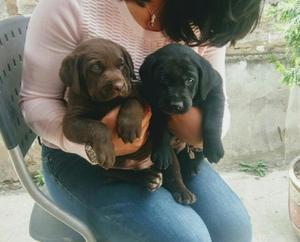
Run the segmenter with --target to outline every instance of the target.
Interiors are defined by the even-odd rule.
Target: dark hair
[[[254,30],[258,23],[262,10],[264,0],[164,0],[166,1],[160,17],[160,21],[162,29],[173,41],[183,41],[187,44],[193,46],[201,45],[222,46],[230,42],[233,44],[238,40],[242,38],[248,33]],[[136,0],[137,3],[142,6],[152,0]],[[200,30],[201,34],[197,34]]]

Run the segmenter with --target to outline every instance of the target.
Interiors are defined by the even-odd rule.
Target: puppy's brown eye
[[[98,73],[102,71],[102,66],[98,63],[91,65],[90,70],[94,72]]]
[[[185,85],[189,86],[193,84],[194,80],[193,78],[188,78],[187,80],[186,78]]]
[[[123,68],[125,64],[125,62],[124,58],[120,58],[120,60],[118,66],[119,68]]]

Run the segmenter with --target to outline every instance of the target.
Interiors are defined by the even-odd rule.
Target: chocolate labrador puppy
[[[202,123],[204,145],[203,149],[204,155],[211,162],[217,162],[223,157],[224,152],[221,140],[222,125],[225,99],[223,91],[222,79],[218,72],[214,70],[208,61],[207,61],[189,47],[181,44],[169,44],[148,56],[140,68],[140,75],[142,83],[141,94],[150,103],[152,110],[152,119],[150,125],[150,136],[152,144],[152,154],[151,158],[155,165],[160,169],[167,170],[163,172],[164,178],[164,183],[169,189],[176,193],[173,188],[174,182],[167,181],[174,179],[168,169],[176,167],[179,171],[178,161],[170,144],[171,135],[167,128],[167,119],[169,114],[181,114],[187,112],[192,106],[201,108],[203,115],[203,125]],[[187,173],[194,173],[201,160],[202,159],[190,159],[181,164],[185,170],[191,170]],[[189,197],[181,183],[182,179],[177,180],[177,186],[181,187],[181,195],[178,197]],[[176,173],[180,175],[178,170]]]
[[[99,38],[95,38],[84,42],[80,45],[63,60],[59,74],[62,81],[68,86],[67,105],[67,111],[63,120],[63,131],[65,136],[70,140],[76,143],[88,144],[92,147],[96,154],[97,161],[102,168],[106,175],[125,180],[142,183],[147,186],[149,190],[157,189],[161,184],[161,173],[153,171],[149,169],[140,173],[136,173],[132,171],[121,171],[112,169],[117,163],[129,158],[138,160],[142,160],[150,156],[151,148],[148,141],[137,153],[116,158],[112,141],[112,131],[99,120],[115,107],[121,105],[117,122],[117,131],[119,136],[125,143],[130,142],[141,135],[141,124],[144,113],[143,105],[138,100],[136,89],[131,81],[135,78],[132,60],[128,52],[121,46],[111,41]]]

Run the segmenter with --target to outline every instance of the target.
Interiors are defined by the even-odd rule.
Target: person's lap
[[[251,227],[248,215],[240,200],[206,161],[201,163],[200,173],[196,176],[185,179],[185,183],[197,197],[197,202],[191,206],[184,206],[176,203],[170,193],[163,188],[151,193],[141,186],[119,182],[108,183],[99,173],[96,167],[91,165],[79,156],[70,154],[57,150],[43,147],[43,165],[47,187],[52,197],[59,204],[89,224],[100,241],[123,242],[208,242],[251,242]]]

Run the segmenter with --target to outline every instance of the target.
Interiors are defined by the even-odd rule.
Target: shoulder
[[[47,9],[49,14],[50,13],[51,13],[59,11],[63,12],[66,11],[73,11],[77,9],[80,9],[80,7],[82,4],[84,0],[40,0],[34,12],[39,11],[42,9]]]
[[[203,50],[203,54],[202,55],[205,59],[209,61],[209,62],[213,67],[213,68],[217,70],[224,80],[225,78],[225,60],[226,50],[226,46],[222,46],[224,47],[205,47],[207,48]]]
[[[36,7],[33,13],[30,18],[30,22],[29,22],[27,39],[33,42],[40,41],[47,43],[49,41],[53,43],[58,42],[63,39],[68,39],[73,41],[71,42],[79,42],[81,38],[81,8],[83,0],[41,0]]]

